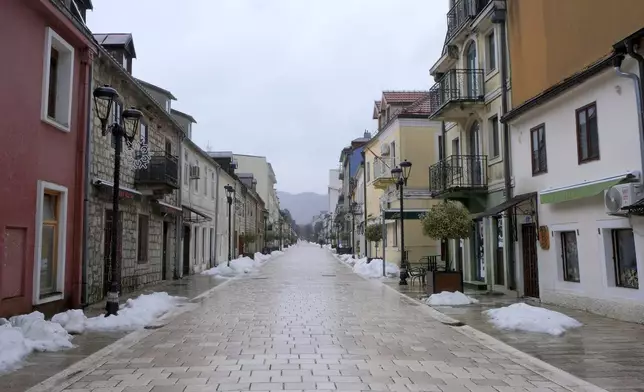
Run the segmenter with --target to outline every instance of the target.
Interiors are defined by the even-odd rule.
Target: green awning
[[[622,182],[627,179],[634,177],[631,173],[602,180],[589,182],[558,189],[543,191],[540,194],[540,204],[549,204],[558,203],[585,198],[598,195],[607,189]]]
[[[421,218],[421,215],[425,214],[429,211],[425,210],[404,210],[403,215],[405,220],[417,220]],[[397,209],[384,210],[384,220],[396,220],[400,219],[400,211]]]

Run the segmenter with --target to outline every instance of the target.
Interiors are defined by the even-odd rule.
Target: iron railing
[[[391,169],[396,168],[397,160],[392,157],[381,157],[374,160],[373,169],[373,177],[374,181],[381,179],[386,179],[391,178]]]
[[[451,9],[447,12],[447,38],[448,40],[455,36],[463,27],[467,22],[476,17],[485,7],[491,0],[458,0]]]
[[[430,106],[430,113],[433,115],[450,102],[469,102],[484,101],[484,70],[480,69],[451,69],[444,74],[434,85],[430,90],[429,94]]]
[[[163,185],[178,189],[179,189],[178,174],[178,158],[162,151],[163,152],[150,152],[150,162],[146,168],[137,169],[135,176],[135,183],[145,185]]]
[[[429,184],[430,192],[440,194],[450,190],[466,190],[487,189],[487,155],[451,155],[429,167]]]

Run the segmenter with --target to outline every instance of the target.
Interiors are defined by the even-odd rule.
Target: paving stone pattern
[[[520,359],[491,349],[434,319],[416,303],[378,283],[364,280],[336,261],[328,252],[317,247],[302,245],[273,260],[265,266],[260,276],[235,281],[221,287],[195,311],[184,313],[130,347],[105,358],[93,370],[66,388],[67,392],[153,392],[325,390],[360,391],[484,391],[495,392],[518,391],[551,392],[583,389],[561,386],[523,365]]]

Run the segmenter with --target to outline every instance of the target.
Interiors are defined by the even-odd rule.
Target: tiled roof
[[[127,50],[130,54],[132,58],[136,58],[136,52],[134,47],[133,38],[131,33],[109,33],[105,34],[93,34],[93,36],[98,43],[103,46],[108,48],[113,47],[121,47]]]
[[[427,91],[422,93],[423,95],[419,98],[413,103],[403,108],[402,113],[423,115],[426,114],[428,115],[432,113],[432,107],[430,97],[430,93]]]
[[[413,103],[427,94],[427,91],[383,91],[383,98],[382,100],[388,104],[396,104]]]

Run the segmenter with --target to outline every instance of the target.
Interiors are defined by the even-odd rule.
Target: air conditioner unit
[[[200,177],[200,167],[198,166],[191,165],[190,168],[190,179],[199,179]]]
[[[386,156],[388,156],[390,153],[390,145],[388,144],[382,144],[380,149],[381,153],[381,155]]]
[[[626,184],[622,184],[616,185],[604,191],[604,198],[605,210],[607,214],[615,215],[624,214],[623,208],[629,206],[638,201],[642,194],[642,189],[640,183],[628,183]]]

